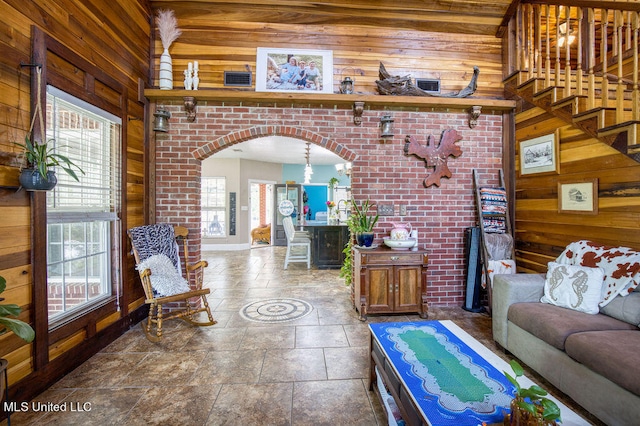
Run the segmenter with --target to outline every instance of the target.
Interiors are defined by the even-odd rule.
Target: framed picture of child
[[[332,51],[324,50],[261,48],[257,48],[256,81],[256,91],[279,92],[298,92],[333,93],[333,60]]]

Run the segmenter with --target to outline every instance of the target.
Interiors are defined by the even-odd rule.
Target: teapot
[[[390,232],[390,238],[394,240],[405,240],[410,237],[411,229],[411,225],[408,223],[394,223],[392,228]]]

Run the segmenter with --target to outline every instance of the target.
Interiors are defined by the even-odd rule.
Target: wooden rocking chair
[[[208,288],[202,288],[203,282],[203,269],[208,266],[207,261],[201,260],[193,264],[186,263],[189,258],[187,241],[188,229],[184,227],[164,224],[156,224],[129,229],[127,233],[131,242],[136,265],[156,254],[165,254],[177,264],[178,270],[182,276],[182,269],[181,265],[185,265],[187,282],[192,290],[182,293],[166,296],[160,296],[153,288],[151,280],[152,271],[148,268],[138,271],[144,290],[146,299],[145,301],[150,307],[147,320],[140,323],[148,340],[158,343],[162,338],[162,325],[165,320],[180,318],[196,326],[207,326],[216,324],[210,310],[206,296],[211,292]],[[169,312],[163,314],[163,305],[173,302],[177,302],[177,307]],[[181,238],[183,243],[183,263],[179,257],[178,242]],[[196,318],[200,312],[207,312],[208,321],[200,321]],[[191,301],[195,298],[200,298],[202,304],[197,307],[197,301]],[[155,333],[151,332],[154,324],[156,328]]]

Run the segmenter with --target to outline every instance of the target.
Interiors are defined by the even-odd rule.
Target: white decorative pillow
[[[602,298],[602,291],[604,279],[604,271],[600,268],[595,268],[573,265],[562,264],[554,262],[549,262],[544,288],[544,294],[540,301],[546,303],[579,311],[591,314],[595,314],[599,313],[599,304]]]
[[[161,296],[169,296],[190,291],[189,284],[175,267],[169,257],[163,254],[157,254],[149,257],[137,265],[137,270],[142,271],[149,268],[151,271],[150,279],[154,292]]]

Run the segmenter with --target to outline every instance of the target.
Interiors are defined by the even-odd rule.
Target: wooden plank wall
[[[551,133],[559,128],[560,142],[559,173],[519,176],[516,170],[516,202],[515,223],[518,272],[546,272],[548,262],[556,258],[570,242],[584,239],[615,246],[621,245],[640,249],[640,224],[638,220],[640,209],[640,165],[618,151],[574,128],[537,107],[527,106],[516,114],[516,142]],[[558,182],[574,182],[598,178],[598,211],[596,215],[558,212]],[[516,143],[515,169],[519,171],[519,143]]]
[[[127,171],[123,173],[126,204],[122,217],[123,228],[144,224],[144,180],[145,124],[146,104],[140,95],[139,80],[149,85],[151,14],[146,0],[110,0],[107,8],[104,0],[2,0],[0,4],[0,52],[0,176],[0,214],[4,219],[0,224],[0,274],[7,279],[8,288],[2,296],[6,298],[5,303],[17,303],[23,310],[20,318],[33,324],[32,296],[34,287],[31,276],[32,268],[30,257],[32,236],[31,227],[31,195],[23,191],[18,191],[18,172],[20,163],[16,158],[17,150],[13,143],[23,141],[30,124],[30,69],[19,64],[31,62],[31,26],[35,25],[80,56],[103,70],[111,77],[126,87],[128,97],[126,105],[130,118],[123,123]],[[49,371],[44,378],[35,371],[32,344],[27,344],[12,334],[0,335],[0,356],[9,360],[9,388],[18,383],[22,398],[48,385],[57,372]],[[124,237],[121,251],[124,282],[121,303],[125,305],[122,310],[99,311],[99,317],[95,319],[97,337],[107,341],[116,337],[109,326],[125,320],[124,315],[144,302],[136,275],[126,272],[134,269]],[[85,333],[81,331],[71,338],[50,336],[48,343],[50,361],[59,360],[54,369],[63,372],[75,368],[92,349],[83,344]]]
[[[440,78],[443,93],[459,91],[469,83],[475,65],[481,69],[476,97],[502,98],[501,40],[491,36],[388,29],[371,26],[361,20],[337,25],[305,25],[256,22],[256,16],[244,6],[238,9],[229,17],[206,13],[195,5],[175,2],[155,2],[165,9],[174,9],[182,34],[169,48],[173,63],[174,88],[183,88],[183,73],[189,62],[199,61],[200,89],[224,88],[223,71],[253,71],[253,85],[250,91],[255,89],[256,47],[304,49],[324,49],[333,51],[333,67],[334,92],[338,92],[340,81],[347,76],[355,79],[355,93],[377,94],[375,81],[379,78],[379,65],[381,61],[392,75],[410,75],[415,78]],[[158,87],[158,72],[160,56],[163,50],[157,31],[153,57],[155,65],[154,86]]]

